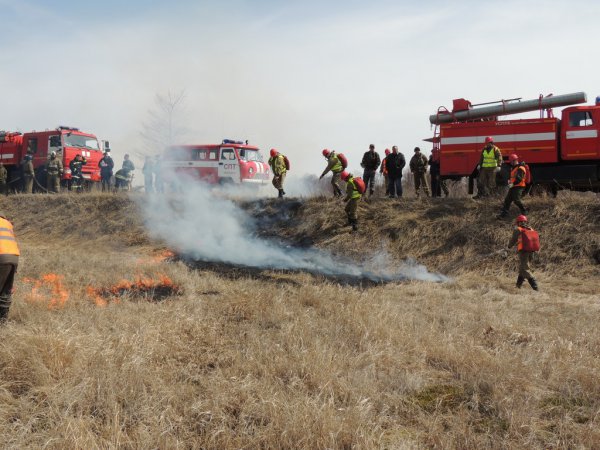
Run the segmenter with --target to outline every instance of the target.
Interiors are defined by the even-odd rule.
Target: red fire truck
[[[268,183],[270,176],[269,165],[265,163],[258,147],[250,145],[246,142],[224,139],[221,144],[183,145],[172,146],[167,149],[162,160],[162,166],[165,172],[164,177],[167,182],[177,180],[182,176],[202,181],[208,184],[236,184],[260,186]]]
[[[19,132],[0,132],[0,157],[9,173],[9,181],[17,180],[20,176],[20,165],[27,153],[31,154],[38,183],[45,188],[45,167],[50,153],[54,151],[62,161],[64,168],[63,183],[67,184],[71,177],[69,164],[78,153],[87,159],[87,164],[82,167],[83,176],[88,183],[100,181],[100,173],[98,165],[103,153],[97,138],[92,134],[82,132],[75,128],[61,126],[53,130],[27,132],[23,134]]]
[[[430,116],[430,121],[435,127],[434,137],[426,140],[433,143],[433,152],[439,151],[440,175],[448,180],[469,177],[469,193],[473,193],[473,181],[477,174],[476,167],[479,162],[485,138],[490,135],[501,150],[505,161],[514,153],[529,165],[534,183],[554,192],[560,189],[593,190],[600,188],[600,103],[597,98],[596,105],[570,106],[562,110],[562,119],[555,118],[551,108],[578,104],[587,102],[585,93],[579,93],[541,97],[537,99],[524,101],[519,98],[475,105],[464,99],[454,99],[452,112],[440,106],[438,113]],[[501,116],[526,112],[539,110],[539,118],[500,120]],[[505,165],[501,173],[504,181],[508,176],[509,167]]]

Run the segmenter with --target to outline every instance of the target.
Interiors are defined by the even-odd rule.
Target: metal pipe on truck
[[[519,102],[507,103],[503,103],[495,105],[458,111],[452,113],[442,112],[429,116],[430,123],[436,125],[444,123],[461,122],[466,121],[526,112],[557,107],[567,106],[580,103],[585,103],[588,99],[583,91],[575,93],[553,96]]]

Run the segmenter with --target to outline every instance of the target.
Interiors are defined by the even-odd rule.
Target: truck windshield
[[[95,150],[99,150],[99,145],[98,140],[94,137],[72,134],[64,134],[63,137],[64,142],[64,146],[76,147],[83,148],[87,148]]]
[[[240,160],[245,161],[256,161],[261,162],[263,161],[262,156],[257,150],[241,149],[240,148],[239,153]]]

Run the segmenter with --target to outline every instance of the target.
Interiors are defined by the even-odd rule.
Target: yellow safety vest
[[[496,158],[496,147],[494,146],[493,145],[489,151],[488,150],[484,148],[483,151],[483,158],[482,167],[485,168],[494,168],[498,166]]]
[[[10,221],[0,217],[0,254],[5,255],[20,255],[19,248],[13,231],[13,227]]]
[[[347,189],[353,189],[351,198],[354,199],[360,199],[362,196],[355,183],[353,177],[352,177],[348,179],[347,185]]]
[[[330,156],[330,159],[334,159],[335,160],[335,164],[332,166],[331,171],[335,173],[338,173],[343,171],[343,166],[340,160],[335,153],[332,152],[332,156]]]

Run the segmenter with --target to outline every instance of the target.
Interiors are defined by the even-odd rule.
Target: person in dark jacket
[[[398,197],[402,197],[403,193],[402,182],[402,172],[406,164],[405,158],[403,154],[398,152],[398,147],[393,145],[392,152],[386,158],[385,162],[388,175],[388,189],[390,198]]]
[[[415,186],[415,193],[418,198],[420,194],[420,188],[422,186],[426,196],[429,196],[429,191],[425,175],[427,171],[428,163],[428,159],[421,152],[419,147],[414,147],[414,154],[409,163],[410,169],[413,174]]]
[[[104,157],[100,160],[99,165],[101,178],[102,192],[110,192],[111,179],[113,175],[114,162],[110,155],[108,151],[104,151]]]
[[[431,186],[432,194],[431,192],[432,197],[441,197],[442,189],[446,198],[450,194],[446,185],[445,180],[441,179],[440,172],[439,149],[433,149],[429,158],[430,176]]]
[[[368,151],[364,153],[361,164],[361,166],[364,170],[363,175],[363,180],[365,184],[366,189],[369,190],[369,196],[373,195],[374,191],[375,178],[376,172],[380,165],[381,161],[379,154],[375,150],[375,146],[371,144]]]

